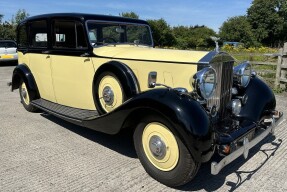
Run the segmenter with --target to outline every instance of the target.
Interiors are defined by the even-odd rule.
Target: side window
[[[26,48],[28,46],[28,42],[27,35],[26,25],[24,24],[25,25],[21,25],[18,29],[18,47],[21,48]]]
[[[87,43],[85,37],[84,29],[82,24],[78,22],[70,21],[55,21],[54,24],[54,35],[53,33],[54,38],[53,47],[56,48],[75,48],[79,49],[87,47]]]
[[[30,24],[30,44],[29,42],[30,47],[35,48],[46,48],[48,44],[47,39],[47,22],[45,21],[35,21]]]

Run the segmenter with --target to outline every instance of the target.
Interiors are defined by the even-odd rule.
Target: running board
[[[52,114],[61,118],[64,118],[68,120],[76,121],[81,122],[84,120],[88,119],[97,118],[99,115],[97,111],[95,110],[87,110],[70,107],[69,107],[51,102],[43,99],[36,99],[38,100],[34,100],[30,103],[34,106],[44,111]]]

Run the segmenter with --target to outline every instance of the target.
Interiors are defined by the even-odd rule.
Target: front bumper
[[[215,162],[215,161],[211,163],[211,174],[213,175],[217,175],[221,170],[223,168],[230,163],[242,155],[243,155],[245,159],[248,157],[249,150],[256,145],[266,137],[270,133],[274,134],[274,131],[275,127],[281,123],[283,119],[283,114],[284,113],[280,112],[278,117],[272,117],[272,121],[270,125],[262,132],[250,141],[249,141],[247,135],[243,140],[243,145],[239,148],[227,156],[223,158],[220,162]]]

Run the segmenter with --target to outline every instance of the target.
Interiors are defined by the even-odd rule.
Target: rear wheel
[[[196,174],[200,166],[200,163],[195,162],[191,154],[187,148],[183,143],[177,136],[176,134],[172,132],[170,123],[162,118],[157,118],[153,117],[142,121],[137,127],[134,133],[134,142],[137,154],[143,166],[148,174],[152,177],[165,185],[173,187],[182,185],[190,181]]]
[[[31,100],[32,102],[33,98],[31,98],[31,95],[27,87],[26,83],[22,80],[21,80],[19,88],[19,91],[21,102],[25,109],[30,112],[36,112],[38,109],[32,105],[31,104]]]

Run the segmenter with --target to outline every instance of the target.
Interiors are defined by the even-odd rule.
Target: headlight
[[[249,62],[244,62],[244,63],[237,65],[239,66],[234,67],[234,82],[241,87],[247,87],[250,81],[251,75],[251,66]]]
[[[198,95],[199,95],[205,99],[206,99],[210,98],[213,94],[215,90],[216,86],[216,72],[213,68],[209,67],[210,68],[205,68],[197,72],[193,77],[195,80],[193,85]]]

